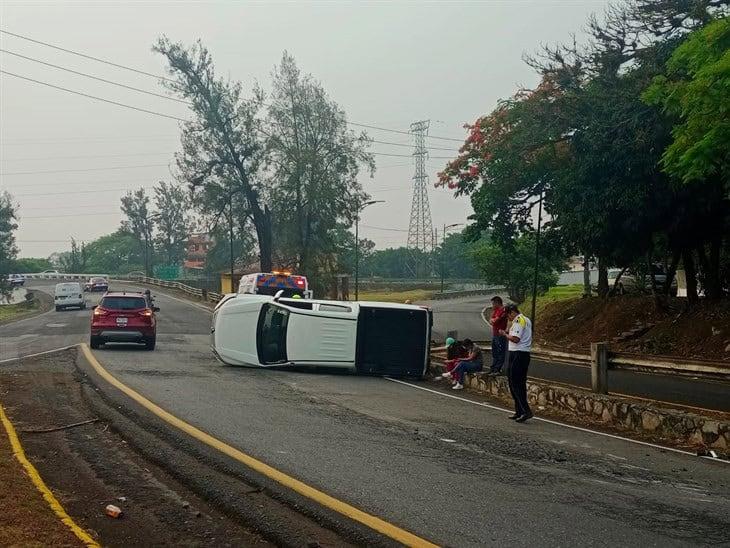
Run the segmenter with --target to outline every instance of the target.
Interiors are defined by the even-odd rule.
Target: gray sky
[[[431,135],[462,138],[462,124],[492,110],[498,100],[536,82],[536,75],[520,60],[524,52],[533,52],[540,44],[568,40],[572,32],[581,37],[588,14],[604,10],[605,0],[527,0],[470,2],[299,2],[293,3],[233,2],[1,2],[0,13],[1,29],[157,74],[163,74],[163,60],[149,49],[160,34],[188,43],[200,38],[211,51],[218,71],[251,86],[256,81],[268,88],[270,71],[286,49],[294,55],[302,71],[314,74],[353,121],[405,131],[414,120],[431,119]],[[10,190],[20,205],[21,222],[17,235],[22,256],[42,256],[69,248],[69,237],[88,241],[115,230],[120,222],[119,199],[125,190],[171,179],[168,165],[178,147],[178,122],[81,97],[2,74],[0,86],[0,189]],[[368,208],[362,215],[361,234],[375,241],[379,248],[405,244],[411,197],[412,159],[378,155],[375,179],[363,176],[363,186],[374,198],[388,201]],[[2,53],[0,59],[1,70],[172,116],[188,117],[185,105],[123,89]],[[163,93],[156,80],[0,33],[0,48],[146,90]],[[430,200],[434,226],[465,221],[471,210],[468,200],[434,188],[435,174],[447,160],[432,158],[428,160]],[[368,131],[374,139],[399,143],[412,143],[408,135]],[[382,154],[409,155],[407,147],[375,144],[371,150]],[[429,139],[428,146],[458,149],[459,142]],[[432,150],[431,156],[452,156],[448,150]]]

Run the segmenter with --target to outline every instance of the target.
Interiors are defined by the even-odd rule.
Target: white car
[[[272,295],[230,295],[219,303],[214,312],[211,330],[211,347],[216,357],[225,364],[263,367],[282,366],[305,366],[339,368],[365,374],[420,377],[424,375],[429,362],[432,315],[430,310],[419,306],[371,302],[350,302],[277,298]]]
[[[7,278],[7,282],[12,288],[19,287],[23,286],[25,282],[25,277],[21,274],[10,274]]]
[[[56,284],[54,294],[54,301],[56,312],[66,308],[78,308],[82,310],[86,308],[86,302],[81,284],[77,282],[67,282]]]

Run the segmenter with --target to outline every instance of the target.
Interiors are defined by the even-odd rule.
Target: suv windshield
[[[277,306],[266,304],[262,309],[258,323],[257,338],[257,343],[259,358],[262,363],[266,364],[281,363],[287,361],[286,346],[286,340],[289,311]]]
[[[122,297],[104,297],[101,301],[99,306],[108,310],[134,310],[148,307],[146,301],[143,297],[128,297],[124,296]]]

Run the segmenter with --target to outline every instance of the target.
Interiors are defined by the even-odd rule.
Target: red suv
[[[124,342],[144,344],[147,350],[154,350],[156,342],[156,318],[155,313],[160,310],[141,293],[114,292],[105,294],[101,300],[99,305],[94,307],[91,322],[90,347],[95,349],[108,342]]]

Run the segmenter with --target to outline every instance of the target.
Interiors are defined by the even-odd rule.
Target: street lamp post
[[[539,247],[540,243],[543,197],[544,191],[541,189],[540,194],[538,210],[537,226],[535,246],[535,255],[534,272],[532,292],[531,318],[532,324],[532,331],[534,334],[534,328],[536,321],[535,315],[536,311],[537,284],[538,282],[539,258]]]
[[[448,225],[444,224],[442,236],[441,257],[441,293],[444,293],[445,279],[445,241],[448,229],[463,225],[463,223],[455,223]]]
[[[357,301],[359,297],[359,220],[360,212],[364,210],[367,206],[379,203],[384,203],[384,200],[371,200],[361,204],[358,208],[355,220],[355,300]]]

